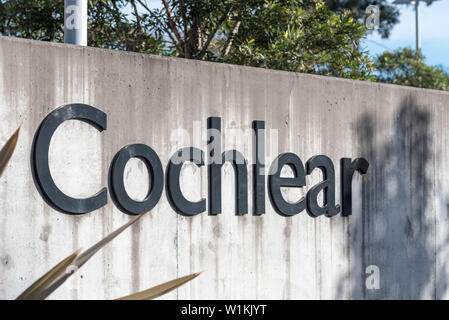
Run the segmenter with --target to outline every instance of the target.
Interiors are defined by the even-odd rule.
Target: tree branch
[[[188,38],[188,24],[186,14],[186,8],[185,4],[183,0],[180,0],[181,12],[183,22],[184,32],[184,57],[187,58],[189,57]]]
[[[117,34],[121,34],[121,24],[120,11],[118,7],[117,6],[116,1],[112,1],[112,4],[114,8],[115,12],[113,12],[113,15],[116,25]],[[109,40],[110,40],[109,36],[108,39]],[[126,44],[126,41],[125,42]]]
[[[207,49],[215,35],[218,30],[226,19],[231,10],[232,10],[233,6],[234,5],[230,4],[223,15],[218,22],[214,29],[209,35],[207,39],[199,53],[197,57],[198,59],[202,59]]]
[[[221,57],[222,57],[226,56],[229,52],[232,46],[233,41],[235,36],[238,32],[239,28],[241,24],[241,21],[238,21],[234,27],[232,31],[227,40],[227,42],[223,49],[221,53]]]
[[[143,1],[139,0],[136,1],[149,13],[151,17],[153,17],[163,30],[169,37],[172,41],[173,45],[181,52],[182,51],[178,44],[178,43],[173,36],[171,32],[167,29],[165,25],[157,16]]]
[[[172,17],[170,8],[168,3],[167,0],[162,0],[162,1],[164,5],[168,20],[169,24],[169,25],[171,29],[175,35],[179,43],[183,44],[183,40],[177,29]]]
[[[137,28],[140,33],[142,33],[141,20],[141,18],[138,13],[137,7],[135,3],[135,0],[131,0],[130,2],[133,8],[135,17],[136,17]]]

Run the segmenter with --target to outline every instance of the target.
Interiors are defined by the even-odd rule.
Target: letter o
[[[109,174],[109,188],[111,197],[115,205],[124,213],[132,215],[137,215],[148,211],[154,208],[160,199],[163,191],[164,177],[162,165],[158,156],[154,150],[145,144],[132,144],[121,149],[115,156],[111,164]],[[147,195],[143,201],[136,201],[130,198],[126,191],[124,183],[124,172],[126,164],[132,158],[138,158],[144,162],[148,170],[150,179],[149,184],[150,186]]]

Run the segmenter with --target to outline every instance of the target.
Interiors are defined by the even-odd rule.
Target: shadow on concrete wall
[[[394,119],[392,132],[385,135],[386,126],[390,125],[379,120],[374,113],[363,115],[357,122],[356,134],[361,155],[370,162],[370,172],[356,181],[361,187],[362,199],[350,220],[350,273],[340,279],[337,289],[337,297],[348,298],[359,299],[408,299],[437,298],[437,286],[445,292],[449,279],[436,276],[436,257],[440,249],[435,241],[436,217],[435,198],[437,194],[435,183],[435,157],[433,147],[432,116],[427,107],[417,105],[411,96],[402,101]],[[367,274],[365,269],[371,265],[378,266],[380,273],[380,289],[368,289],[366,285]],[[449,235],[446,235],[443,243],[449,243]]]

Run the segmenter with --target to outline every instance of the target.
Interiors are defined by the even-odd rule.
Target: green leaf
[[[20,130],[20,126],[16,131],[10,138],[0,152],[0,177],[5,169],[15,149],[17,142]]]
[[[52,293],[61,285],[78,269],[82,266],[96,253],[103,247],[121,233],[127,228],[139,220],[145,213],[137,216],[110,234],[79,255],[77,252],[75,258],[62,270],[64,271],[70,266],[74,268],[69,272],[59,272],[58,277],[54,277],[50,278],[54,281],[46,281],[44,286],[40,286],[38,291],[33,295],[32,299],[41,300],[46,298]],[[61,263],[54,268],[54,269],[58,267]],[[23,293],[18,299],[24,295]],[[28,288],[24,293],[28,291]]]
[[[59,263],[53,268],[35,282],[19,296],[16,300],[37,300],[41,295],[45,289],[49,286],[59,277],[65,272],[67,268],[75,259],[80,251],[77,251],[69,256]]]
[[[127,296],[116,299],[117,300],[151,300],[156,298],[169,292],[174,290],[188,282],[199,276],[203,272],[198,272],[200,273],[195,273],[181,278],[170,281],[149,289]]]

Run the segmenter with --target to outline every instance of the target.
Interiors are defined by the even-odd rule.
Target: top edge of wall
[[[447,91],[407,86],[400,85],[349,79],[329,76],[317,75],[304,73],[262,68],[260,67],[244,66],[240,65],[197,60],[182,58],[139,53],[126,51],[84,46],[46,41],[25,39],[16,37],[0,36],[0,47],[9,42],[22,43],[26,45],[35,46],[51,47],[63,49],[69,49],[93,52],[104,52],[112,55],[133,56],[139,56],[150,59],[165,61],[173,61],[179,63],[194,64],[209,65],[217,67],[230,68],[250,72],[258,71],[259,72],[273,74],[283,74],[287,76],[291,76],[321,80],[344,82],[350,84],[354,84],[366,86],[376,86],[380,89],[382,87],[387,87],[416,92],[427,92],[440,95],[449,96],[449,92]]]

